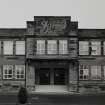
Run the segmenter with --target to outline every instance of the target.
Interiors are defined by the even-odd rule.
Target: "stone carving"
[[[39,34],[58,34],[61,33],[59,32],[64,33],[64,31],[66,27],[67,23],[66,25],[66,20],[62,19],[63,20],[59,19],[61,20],[42,20],[36,21],[35,27],[35,31],[36,35]]]

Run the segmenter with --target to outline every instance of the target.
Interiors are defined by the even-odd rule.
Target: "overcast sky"
[[[33,19],[33,17],[36,16],[71,16],[71,17],[73,21],[75,20],[79,22],[79,28],[105,28],[105,0],[0,0],[0,28],[3,28],[8,27],[6,28],[13,27],[26,27],[26,21],[34,20]]]

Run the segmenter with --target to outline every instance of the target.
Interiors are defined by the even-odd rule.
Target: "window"
[[[4,41],[3,44],[3,51],[4,49],[3,53],[4,51],[4,55],[13,55],[13,41]]]
[[[59,54],[68,54],[68,46],[67,48],[68,44],[67,46],[67,40],[59,40]]]
[[[105,66],[103,66],[104,71],[103,75],[104,73],[104,81],[105,79]]]
[[[0,42],[0,55],[1,53],[1,40]]]
[[[3,79],[12,79],[13,77],[13,66],[11,65],[3,65]]]
[[[103,43],[103,53],[105,56],[105,40]]]
[[[50,54],[57,54],[57,41],[55,40],[48,40],[47,47],[47,53]]]
[[[15,75],[16,79],[24,79],[25,77],[25,66],[23,65],[15,65]]]
[[[89,42],[87,41],[79,41],[79,55],[89,55]]]
[[[101,53],[101,42],[99,41],[92,41],[91,44],[91,55],[100,55]]]
[[[2,79],[2,70],[0,65],[0,79]]]
[[[37,40],[37,49],[36,54],[45,54],[45,40]]]
[[[16,55],[25,55],[25,41],[16,41]]]
[[[96,80],[101,79],[101,66],[91,66],[91,78],[92,80]]]
[[[89,78],[89,66],[87,65],[80,65],[79,68],[79,79],[82,80],[88,80]]]

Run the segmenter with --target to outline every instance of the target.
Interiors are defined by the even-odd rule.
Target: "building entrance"
[[[65,69],[61,68],[57,69],[59,68],[55,69],[54,70],[54,84],[56,85],[57,84],[62,85],[66,84],[66,77],[67,77],[66,73],[67,71]]]
[[[39,85],[66,85],[67,83],[68,74],[67,76],[68,72],[68,70],[64,68],[40,68],[36,70],[35,77],[35,81],[36,79],[35,83]]]

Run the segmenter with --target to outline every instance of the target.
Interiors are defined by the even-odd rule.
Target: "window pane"
[[[103,66],[104,72],[104,80],[105,78],[105,66]]]
[[[25,55],[25,41],[16,41],[16,55]]]
[[[12,79],[13,77],[13,66],[11,65],[3,65],[3,79]]]
[[[87,65],[80,65],[79,68],[79,79],[82,80],[88,80],[89,78],[89,66]]]
[[[15,68],[15,75],[16,79],[24,79],[25,77],[25,66],[23,65],[16,65]]]
[[[1,53],[1,40],[0,42],[0,55]]]
[[[91,51],[92,49],[91,54],[92,55],[100,55],[101,53],[101,42],[97,41],[93,41],[95,42],[91,42]]]
[[[4,51],[4,55],[13,55],[13,41],[4,41],[3,46]]]
[[[68,54],[68,46],[67,48],[68,44],[67,46],[67,40],[59,40],[59,54]]]
[[[103,53],[105,56],[105,40],[103,43],[103,51],[104,49]]]
[[[50,54],[57,54],[57,41],[55,40],[48,40],[47,47],[47,53]]]
[[[95,80],[96,79],[101,79],[101,66],[91,66],[91,79]]]
[[[8,72],[8,74],[12,74],[12,70],[10,69]]]
[[[89,42],[87,41],[79,41],[79,55],[88,55],[89,53]]]
[[[45,40],[37,40],[37,49],[36,54],[45,54]]]

